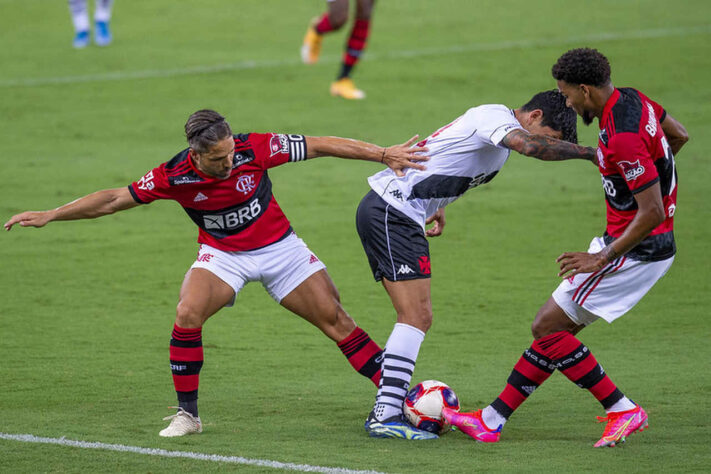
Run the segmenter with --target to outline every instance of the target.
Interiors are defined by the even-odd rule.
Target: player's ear
[[[542,120],[543,116],[543,112],[542,109],[535,109],[529,112],[529,118],[531,122]]]

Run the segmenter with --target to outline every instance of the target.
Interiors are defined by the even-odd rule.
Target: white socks
[[[419,350],[425,336],[424,332],[412,326],[401,323],[396,323],[383,352],[382,376],[376,399],[374,410],[376,418],[380,421],[402,414],[402,405],[409,387]]]
[[[491,430],[496,430],[500,426],[502,426],[506,423],[507,419],[500,414],[490,405],[482,409],[482,419],[487,428]]]
[[[88,7],[88,0],[69,0],[69,6],[75,31],[88,31],[90,27]],[[94,21],[107,22],[111,20],[111,11],[113,3],[113,0],[96,0]]]
[[[626,411],[634,408],[637,406],[625,396],[618,401],[608,409],[606,409],[606,413]]]

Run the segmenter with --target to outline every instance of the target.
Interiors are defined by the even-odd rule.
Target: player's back
[[[384,170],[369,178],[370,187],[390,204],[423,226],[426,217],[460,197],[467,190],[490,181],[504,165],[510,153],[508,149],[499,145],[504,136],[515,128],[521,128],[512,111],[504,105],[490,104],[472,108],[453,121],[439,129],[419,144],[428,148],[429,161],[425,163],[427,170],[406,169],[404,177],[397,177],[391,169]]]

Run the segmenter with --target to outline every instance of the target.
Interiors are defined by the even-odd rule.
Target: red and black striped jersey
[[[268,169],[288,162],[301,161],[306,158],[306,143],[304,135],[296,135],[248,133],[234,136],[235,145],[232,171],[228,179],[213,178],[200,172],[194,165],[188,149],[183,150],[169,161],[155,168],[127,187],[136,202],[146,204],[158,199],[171,199],[177,201],[199,228],[198,242],[226,251],[241,251],[257,249],[278,241],[291,232],[291,226],[272,194],[272,185],[267,172]]]
[[[677,177],[673,154],[659,122],[665,119],[666,112],[662,107],[637,90],[630,88],[615,89],[605,106],[600,121],[598,164],[606,197],[607,213],[607,224],[605,240],[608,244],[621,235],[633,220],[638,210],[634,195],[657,183],[660,184],[663,203],[667,218],[627,255],[638,260],[653,261],[666,259],[674,255],[676,249],[673,234],[673,217],[676,209]]]

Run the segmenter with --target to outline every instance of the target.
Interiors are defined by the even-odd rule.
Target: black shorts
[[[371,190],[361,201],[357,210],[356,219],[356,227],[373,273],[375,280],[379,281],[384,278],[390,281],[397,281],[430,278],[431,274],[429,251],[429,245],[421,226],[409,217],[394,208]]]

